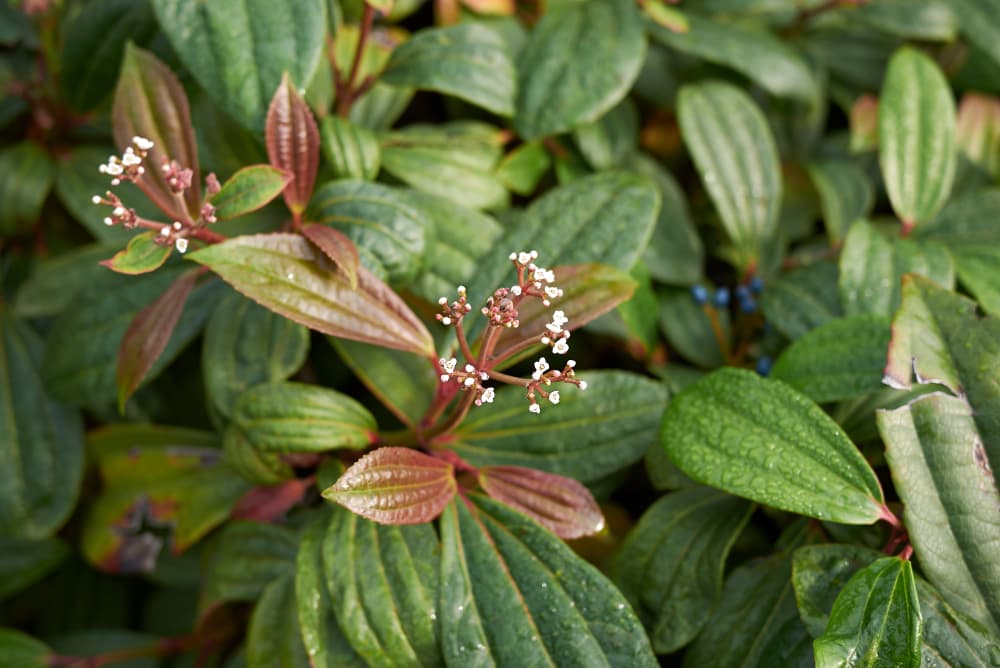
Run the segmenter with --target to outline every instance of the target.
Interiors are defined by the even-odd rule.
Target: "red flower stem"
[[[526,387],[532,382],[526,379],[510,375],[494,370],[488,370],[487,372],[491,379],[510,384]]]
[[[347,79],[343,81],[342,90],[338,90],[337,114],[345,119],[359,94],[353,89],[368,38],[370,34],[374,17],[374,8],[370,5],[365,3],[357,45]]]
[[[881,504],[878,518],[885,521],[897,530],[905,530],[903,524],[899,518],[889,509],[887,505]]]
[[[472,363],[475,357],[471,351],[462,323],[462,319],[458,319],[455,324],[455,329],[458,342],[462,353],[468,363]]]

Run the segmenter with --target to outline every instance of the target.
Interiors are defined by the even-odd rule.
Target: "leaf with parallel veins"
[[[293,215],[299,216],[305,209],[312,194],[319,163],[320,143],[318,128],[309,107],[295,89],[286,71],[272,99],[267,115],[265,127],[265,137],[268,155],[271,164],[294,175],[294,179],[285,187],[283,194],[286,204]]]

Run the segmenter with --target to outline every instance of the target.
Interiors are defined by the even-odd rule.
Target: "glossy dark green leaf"
[[[0,404],[5,417],[0,423],[0,535],[11,538],[42,539],[54,533],[67,519],[75,506],[83,475],[83,423],[77,411],[51,399],[43,386],[40,371],[42,360],[42,340],[27,324],[13,318],[5,307],[0,306]]]
[[[32,141],[26,141],[0,150],[0,170],[5,176],[0,182],[0,201],[5,202],[0,212],[0,235],[11,236],[24,233],[38,221],[42,206],[52,186],[55,170],[51,159],[45,149]]]
[[[1000,63],[1000,17],[996,14],[997,7],[994,0],[947,0],[950,7],[957,17],[961,31],[973,44],[991,57],[995,63]]]
[[[386,135],[381,139],[381,159],[383,170],[417,189],[440,196],[471,209],[488,209],[507,208],[509,195],[495,171],[502,154],[502,135],[500,129],[478,122],[461,121],[435,125],[412,125]]]
[[[0,628],[0,654],[11,668],[46,668],[51,665],[49,659],[53,653],[51,649],[40,641],[16,629]]]
[[[768,285],[761,298],[761,308],[767,321],[786,337],[793,340],[802,336],[814,328],[843,315],[837,288],[839,271],[835,262],[820,261],[792,270]]]
[[[386,272],[390,283],[406,285],[422,271],[428,241],[432,238],[433,226],[427,215],[408,198],[406,191],[382,184],[359,181],[335,181],[320,186],[314,195],[308,215],[311,221],[332,226],[344,233],[358,248],[359,252],[369,251]]]
[[[280,666],[284,668],[312,668],[305,650],[296,615],[296,596],[294,575],[287,574],[272,582],[264,588],[250,618],[247,634],[246,661],[248,668],[270,668],[274,666]]]
[[[588,163],[595,169],[608,169],[622,164],[636,149],[639,137],[639,115],[635,104],[626,98],[597,120],[577,127],[574,132],[574,138],[577,146]]]
[[[683,665],[687,668],[710,665],[719,668],[770,668],[777,665],[794,665],[787,663],[775,663],[767,654],[777,640],[802,623],[798,619],[791,580],[791,559],[786,555],[776,554],[763,561],[755,561],[734,570],[726,580],[721,598],[704,627],[703,631],[685,653]]]
[[[750,371],[726,367],[711,373],[670,400],[665,414],[660,438],[671,459],[692,479],[759,502],[796,513],[846,524],[869,524],[881,518],[883,499],[880,483],[865,459],[832,419],[811,400],[779,381],[765,379]]]
[[[955,125],[956,117],[955,106],[949,85],[935,62],[916,49],[905,47],[896,52],[889,65],[878,106],[880,161],[887,192],[905,230],[926,222],[940,210],[950,194],[956,166]]]
[[[110,258],[99,263],[114,271],[124,274],[135,275],[154,271],[163,265],[171,254],[172,245],[157,243],[158,233],[154,231],[150,231],[133,236],[125,249],[120,251]]]
[[[351,289],[346,279],[339,276],[330,262],[303,237],[292,234],[270,234],[239,237],[201,249],[187,257],[211,268],[240,292],[279,314],[326,334],[365,341],[427,356],[433,356],[432,339],[423,324],[393,291],[359,266],[358,289]]]
[[[646,43],[642,24],[636,5],[620,0],[589,0],[581,3],[553,6],[534,27],[517,60],[518,77],[514,124],[520,135],[529,140],[563,132],[597,119],[622,99],[638,75],[646,50]]]
[[[655,22],[647,23],[652,37],[676,50],[737,71],[761,86],[771,94],[804,102],[812,102],[819,94],[818,83],[807,61],[784,40],[779,39],[768,31],[704,17],[694,12],[684,12],[683,17],[687,26],[686,31],[673,31]]]
[[[954,610],[944,599],[940,593],[924,580],[917,578],[916,584],[923,621],[922,638],[923,643],[922,656],[925,665],[929,664],[947,668],[962,666],[972,666],[979,668],[995,665],[1000,657],[1000,641],[988,629],[972,619]]]
[[[68,547],[60,538],[50,537],[36,540],[8,537],[0,538],[0,599],[5,599],[39,581],[58,566],[71,553]]]
[[[670,653],[689,643],[703,627],[721,592],[725,562],[730,548],[749,518],[753,504],[702,486],[666,495],[649,507],[625,539],[614,563],[612,574],[614,580],[638,614],[649,634],[656,653]]]
[[[856,315],[829,321],[792,343],[777,360],[771,372],[771,377],[781,380],[819,403],[850,399],[882,388],[882,374],[887,356],[890,337],[889,321],[881,316],[871,315]]]
[[[309,347],[309,335],[305,328],[262,307],[236,293],[229,293],[218,303],[208,322],[202,353],[202,363],[206,392],[215,410],[222,416],[229,417],[242,392],[255,385],[286,380],[304,363]]]
[[[661,291],[659,310],[659,325],[669,343],[687,360],[703,368],[710,369],[721,366],[724,362],[724,355],[711,320],[703,307],[695,302],[689,289],[678,288]],[[720,329],[727,341],[730,333],[730,324],[728,314],[725,310],[720,309],[717,313]]]
[[[15,315],[24,318],[36,318],[57,315],[72,302],[81,289],[99,276],[107,273],[107,269],[100,265],[100,261],[105,259],[118,249],[114,246],[96,243],[78,247],[68,253],[40,262],[34,271],[25,282],[21,284],[15,297],[12,309]]]
[[[223,185],[220,191],[211,197],[210,202],[216,207],[215,216],[221,221],[241,216],[261,208],[279,195],[292,178],[292,173],[269,165],[252,165],[239,170]]]
[[[875,550],[853,545],[808,545],[798,548],[793,556],[792,580],[800,616],[813,638],[822,636],[827,625],[830,612],[839,593],[854,574],[885,555]]]
[[[136,184],[158,208],[174,220],[197,219],[201,205],[200,184],[200,172],[196,142],[186,93],[176,75],[154,55],[129,43],[126,47],[125,54],[113,101],[112,116],[115,143],[120,150],[132,144],[133,137],[138,136],[151,140],[154,145],[145,160],[146,171]],[[191,186],[180,200],[175,197],[160,167],[167,158],[193,171]]]
[[[913,39],[950,42],[954,40],[957,27],[956,17],[949,7],[948,0],[932,0],[916,5],[903,0],[883,0],[877,3],[868,3],[847,9],[844,13],[848,19],[859,20],[887,33]]]
[[[254,131],[263,132],[268,103],[286,71],[299,87],[309,83],[323,53],[327,5],[321,0],[306,0],[289,4],[268,2],[264,0],[229,0],[204,4],[193,4],[179,0],[152,0],[158,21],[181,60],[209,95],[235,120]]]
[[[362,518],[344,509],[335,509],[323,545],[323,561],[328,591],[341,629],[355,651],[370,664],[438,666],[442,664],[439,642],[438,604],[440,547],[434,529],[428,524],[409,526],[383,526]]]
[[[1000,626],[1000,602],[994,594],[1000,586],[1000,558],[990,546],[1000,541],[1000,496],[971,407],[964,397],[956,397],[934,392],[893,411],[880,411],[877,416],[880,431],[887,447],[886,455],[896,488],[905,505],[903,520],[924,573],[940,589],[955,608],[995,630]]]
[[[76,111],[88,111],[99,104],[109,92],[108,83],[117,79],[125,43],[130,40],[138,44],[147,44],[157,31],[157,23],[148,0],[101,0],[89,4],[84,11],[79,11],[64,29],[59,78],[66,100]]]
[[[953,254],[959,280],[976,299],[986,312],[995,316],[1000,315],[1000,274],[996,271],[1000,264],[1000,246],[991,248],[961,250]]]
[[[496,172],[497,176],[510,191],[522,195],[529,195],[534,191],[542,177],[552,164],[548,152],[541,141],[536,140],[522,144],[506,155],[497,166]]]
[[[690,285],[698,281],[702,274],[704,259],[703,244],[695,229],[684,193],[671,173],[645,155],[637,155],[628,163],[630,168],[652,180],[658,187],[661,197],[660,212],[643,258],[651,276],[658,281],[670,284]]]
[[[336,116],[327,116],[321,123],[321,137],[323,154],[336,179],[374,180],[379,170],[381,158],[378,139],[371,130]]]
[[[916,230],[914,236],[922,240],[937,241],[954,250],[977,249],[992,246],[1000,246],[1000,228],[994,222],[1000,214],[1000,189],[993,187],[986,187],[964,193],[950,201],[935,218]]]
[[[944,247],[934,242],[903,239],[886,235],[867,221],[859,220],[852,225],[847,235],[840,258],[839,291],[842,304],[846,315],[872,314],[890,318],[900,304],[900,280],[905,273],[916,273],[926,276],[947,287],[954,286],[954,270],[952,258]]]
[[[277,525],[243,521],[230,523],[221,529],[205,562],[200,608],[203,615],[210,607],[226,601],[256,601],[269,584],[294,574],[298,544],[298,537],[292,529]]]
[[[494,252],[483,258],[476,276],[469,284],[470,301],[475,303],[486,298],[495,288],[514,280],[514,271],[508,253],[535,249],[539,254],[538,262],[545,267],[598,261],[628,271],[640,256],[652,232],[660,204],[659,195],[654,185],[647,180],[624,172],[610,171],[583,178],[552,190],[534,202],[496,243]]]
[[[849,580],[835,602],[824,634],[815,640],[814,647],[817,668],[856,666],[870,666],[874,668],[919,668],[921,664],[921,639],[922,621],[911,563],[895,557],[884,557],[859,571]]]
[[[513,116],[516,82],[515,66],[506,43],[499,33],[484,24],[465,22],[454,26],[421,30],[393,51],[380,80],[390,84],[432,90],[457,97],[501,116]]]
[[[863,171],[856,163],[844,160],[826,160],[809,164],[808,169],[810,177],[819,193],[825,227],[828,237],[833,244],[842,242],[853,222],[860,218],[865,218],[871,213],[875,197],[874,186]]]
[[[678,94],[677,113],[683,138],[735,251],[737,262],[744,271],[758,262],[776,231],[782,193],[782,181],[778,154],[771,131],[763,114],[752,98],[734,85],[718,81],[685,85]]]
[[[329,521],[316,521],[304,530],[295,564],[295,588],[297,615],[304,647],[313,668],[363,668],[367,665],[352,649],[338,623],[331,598],[326,586],[326,577],[323,561],[323,543]]]
[[[656,439],[656,430],[667,395],[662,386],[643,377],[619,371],[601,371],[587,372],[578,370],[578,376],[589,384],[586,392],[569,386],[562,392],[559,406],[546,406],[538,415],[528,412],[528,403],[521,388],[509,387],[498,390],[494,403],[475,408],[455,432],[456,440],[448,446],[473,465],[515,465],[531,467],[574,478],[585,483],[594,482],[637,461]]]
[[[442,517],[441,530],[442,538],[440,624],[443,655],[448,665],[559,665],[656,666],[656,662],[642,627],[624,597],[603,575],[572,552],[565,544],[524,516],[498,502],[476,495],[472,509],[460,501],[449,506]]]

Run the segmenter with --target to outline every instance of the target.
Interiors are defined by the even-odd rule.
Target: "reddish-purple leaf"
[[[113,103],[113,128],[116,144],[122,149],[131,145],[133,136],[140,136],[153,141],[154,145],[146,159],[146,172],[136,183],[154,203],[172,219],[184,219],[190,216],[197,217],[200,205],[199,171],[197,148],[186,95],[182,86],[170,69],[149,52],[129,44],[126,49]],[[184,195],[187,212],[168,187],[161,168],[164,158],[175,160],[183,167],[193,170],[192,185]]]
[[[117,361],[116,378],[118,389],[119,408],[123,409],[125,403],[141,382],[167,345],[181,315],[186,301],[195,284],[199,271],[193,270],[182,275],[157,299],[139,312],[132,321],[122,340]]]
[[[434,341],[425,326],[395,292],[362,266],[358,266],[358,285],[354,290],[328,258],[302,236],[297,234],[278,233],[240,236],[190,253],[188,258],[207,266],[243,294],[277,313],[322,333],[413,353],[434,358]]]
[[[509,466],[487,466],[479,469],[479,483],[483,490],[492,497],[528,515],[563,539],[573,539],[599,532],[605,527],[605,521],[600,509],[587,488],[576,480],[562,476],[525,467]]]
[[[357,249],[349,237],[335,228],[321,224],[311,224],[303,227],[301,233],[339,267],[347,278],[352,289],[357,287],[359,259]]]
[[[452,464],[409,448],[387,447],[373,451],[359,460],[346,471],[335,484],[323,491],[323,497],[342,505],[358,515],[380,523],[397,525],[425,523],[436,518],[457,493],[457,487]]]
[[[222,185],[221,190],[213,196],[210,201],[215,208],[215,215],[220,222],[253,212],[266,205],[281,193],[293,177],[292,172],[268,165],[261,164],[248,166],[240,169]]]
[[[502,358],[515,348],[520,348],[529,340],[538,340],[546,331],[545,325],[551,321],[554,310],[562,310],[569,322],[563,328],[572,331],[578,329],[630,298],[637,284],[625,271],[606,265],[591,263],[557,267],[552,269],[556,279],[554,284],[563,290],[563,296],[552,301],[551,306],[545,307],[539,299],[526,299],[519,308],[519,327],[504,330],[496,349],[495,358]]]
[[[268,110],[265,129],[267,151],[271,164],[294,174],[294,179],[285,187],[283,195],[288,208],[294,215],[299,216],[305,209],[312,194],[319,162],[320,142],[318,129],[310,109],[295,89],[286,72],[281,83],[275,93]]]
[[[172,245],[156,244],[157,232],[149,231],[135,236],[129,240],[126,248],[115,254],[112,258],[105,260],[99,263],[116,272],[131,275],[136,275],[150,272],[156,270],[165,263],[172,251]]]

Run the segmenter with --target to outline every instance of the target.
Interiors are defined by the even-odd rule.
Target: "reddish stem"
[[[351,108],[359,95],[358,91],[353,88],[360,66],[366,44],[370,34],[374,18],[374,8],[366,3],[364,8],[358,41],[348,76],[342,83],[341,90],[337,90],[337,113],[341,118],[346,118]]]

